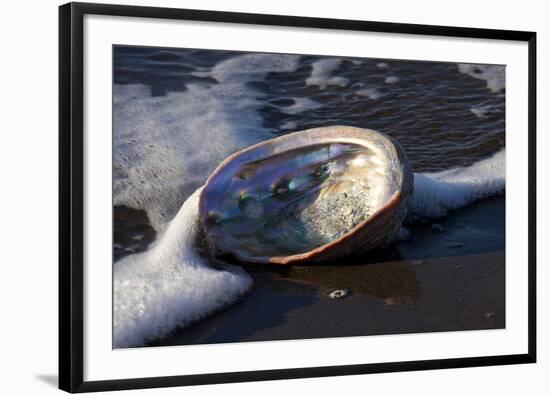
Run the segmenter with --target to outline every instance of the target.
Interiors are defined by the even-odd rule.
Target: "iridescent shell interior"
[[[375,141],[333,136],[315,139],[310,135],[301,136],[297,132],[294,138],[288,135],[278,144],[277,139],[251,147],[229,158],[210,177],[201,195],[200,216],[208,238],[216,247],[219,252],[231,253],[241,259],[255,261],[265,261],[273,257],[290,256],[306,253],[340,239],[379,210],[400,187],[391,173],[391,167],[384,146]]]

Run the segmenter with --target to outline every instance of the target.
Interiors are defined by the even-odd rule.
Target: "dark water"
[[[312,63],[327,57],[302,56],[297,69],[292,72],[272,72],[260,80],[248,82],[249,87],[257,92],[263,105],[258,110],[263,120],[263,128],[275,135],[288,132],[283,126],[290,124],[293,131],[314,127],[344,124],[369,128],[384,132],[396,138],[406,150],[413,165],[414,171],[430,171],[470,164],[503,148],[505,144],[505,92],[490,92],[485,81],[460,72],[457,64],[453,63],[362,58],[341,58],[338,67],[331,71],[331,75],[346,78],[348,82],[346,86],[328,85],[323,88],[305,83],[312,71]],[[188,83],[217,84],[213,77],[192,75],[196,71],[209,70],[218,63],[244,54],[240,52],[187,49],[167,49],[136,47],[116,47],[114,53],[114,84],[143,84],[151,87],[152,94],[161,96],[174,91],[185,91]],[[304,97],[319,104],[318,108],[292,114],[284,113],[285,109]],[[477,116],[473,113],[480,107],[483,113]],[[371,97],[359,94],[366,89]]]

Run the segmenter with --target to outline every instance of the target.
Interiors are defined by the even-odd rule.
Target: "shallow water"
[[[387,257],[371,256],[368,261],[382,266],[352,270],[356,276],[339,273],[341,278],[361,277],[364,270],[383,280],[403,271],[402,259],[418,261],[428,254],[430,258],[502,251],[504,247],[503,196],[493,217],[475,216],[472,221],[462,209],[444,233],[437,236],[430,231],[433,220],[478,199],[504,191],[505,102],[504,67],[498,66],[374,59],[337,58],[295,55],[261,54],[203,50],[115,47],[113,101],[113,191],[115,210],[115,291],[121,308],[115,307],[115,344],[123,346],[144,345],[146,340],[166,336],[178,326],[194,322],[238,299],[251,286],[250,275],[257,281],[253,292],[286,289],[276,297],[281,317],[299,329],[295,335],[284,335],[274,315],[269,326],[260,320],[232,336],[218,327],[220,322],[207,320],[192,329],[199,338],[208,339],[207,331],[222,333],[222,341],[309,337],[300,316],[290,316],[302,299],[287,296],[304,291],[310,309],[302,314],[339,314],[337,310],[317,303],[320,295],[303,290],[311,286],[300,275],[308,272],[297,268],[291,282],[299,286],[276,286],[277,270],[261,276],[230,268],[212,270],[192,242],[197,238],[195,200],[182,205],[225,157],[246,146],[287,132],[320,126],[347,125],[363,127],[385,132],[399,141],[407,153],[416,172],[413,208],[412,242],[400,244]],[[414,301],[420,303],[418,309],[428,312],[436,299],[440,310],[457,311],[453,296],[444,282],[453,280],[454,273],[428,264],[426,273],[415,267],[405,270]],[[480,305],[503,312],[503,257],[492,255],[484,270],[476,272],[475,258],[468,260],[468,270],[459,286],[475,285],[476,291],[467,295],[470,301],[481,300]],[[502,327],[503,314],[497,314],[498,320],[477,317],[483,312],[470,308],[478,314],[459,323],[451,316],[431,317],[418,331]],[[403,333],[409,329],[383,325],[367,330],[355,321],[345,324],[356,329],[341,334]],[[370,309],[381,321],[393,317],[371,303],[353,295],[343,301]],[[415,332],[415,311],[408,309],[408,328]],[[198,340],[187,338],[167,344],[184,344]],[[318,327],[320,336],[326,336],[330,328]],[[257,336],[257,325],[270,327]],[[387,264],[392,253],[398,253],[394,263]],[[218,286],[231,278],[231,288]],[[484,284],[475,279],[475,274],[483,274]],[[324,280],[321,274],[314,286],[319,287]],[[247,310],[245,301],[245,314],[257,313],[257,309]],[[236,319],[228,310],[222,316]],[[325,278],[340,278],[334,272]],[[434,288],[439,277],[443,284]]]
[[[504,147],[505,111],[505,93],[495,81],[504,78],[504,66],[489,66],[493,73],[487,75],[483,72],[487,66],[480,65],[465,69],[454,63],[361,58],[329,58],[313,56],[300,56],[293,70],[277,72],[275,66],[268,73],[245,81],[249,90],[255,91],[258,102],[257,111],[261,116],[261,138],[268,137],[263,134],[264,129],[273,135],[320,126],[344,124],[374,129],[395,137],[405,149],[413,164],[413,171],[431,171],[467,165]],[[210,73],[212,68],[224,61],[246,55],[240,52],[132,47],[120,47],[115,50],[115,84],[142,84],[150,87],[152,96],[161,96],[171,92],[187,91],[187,84],[213,85],[220,83]],[[315,64],[323,73],[315,73]],[[234,103],[235,110],[240,106]]]
[[[155,229],[161,232],[188,196],[201,185],[218,164],[230,154],[245,146],[295,130],[341,124],[370,128],[389,134],[405,148],[415,172],[433,171],[468,165],[503,149],[505,121],[504,68],[500,66],[460,65],[452,63],[342,58],[198,50],[131,47],[116,47],[114,66],[114,204],[145,210]]]

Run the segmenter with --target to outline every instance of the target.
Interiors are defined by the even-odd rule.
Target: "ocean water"
[[[144,211],[155,232],[155,239],[144,253],[129,254],[114,263],[114,347],[140,346],[149,339],[158,338],[226,306],[245,294],[252,284],[250,277],[240,268],[224,264],[214,266],[197,252],[197,228],[196,191],[219,163],[230,154],[245,146],[286,133],[318,126],[347,125],[370,128],[389,134],[400,142],[406,151],[415,171],[415,191],[409,223],[439,216],[479,199],[504,192],[505,167],[505,70],[503,66],[355,58],[342,58],[184,49],[169,49],[134,47],[116,47],[114,54],[113,118],[113,187],[114,205]]]

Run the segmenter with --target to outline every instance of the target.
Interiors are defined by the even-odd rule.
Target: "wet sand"
[[[127,255],[145,251],[150,244],[155,240],[155,232],[150,224],[145,211],[137,210],[123,206],[115,206],[113,212],[114,222],[113,237],[114,241],[113,250],[113,260],[116,261]]]
[[[254,273],[256,283],[253,290],[241,303],[202,322],[182,330],[172,337],[150,345],[169,345],[223,343],[239,341],[261,341],[372,335],[503,328],[505,320],[504,299],[504,253],[498,252],[459,257],[430,259],[420,264],[405,262],[388,262],[358,266],[351,266],[338,270],[331,268],[300,268],[288,276],[269,273]],[[345,298],[334,300],[327,296],[332,290],[348,288],[353,293]]]
[[[482,201],[452,213],[438,221],[411,226],[411,239],[395,243],[386,251],[324,265],[283,267],[275,266],[242,265],[255,280],[253,288],[240,302],[196,324],[177,330],[171,337],[149,343],[154,346],[281,340],[467,330],[496,329],[505,327],[505,309],[504,196]],[[349,295],[340,299],[332,299],[328,294],[339,289],[349,290]]]

